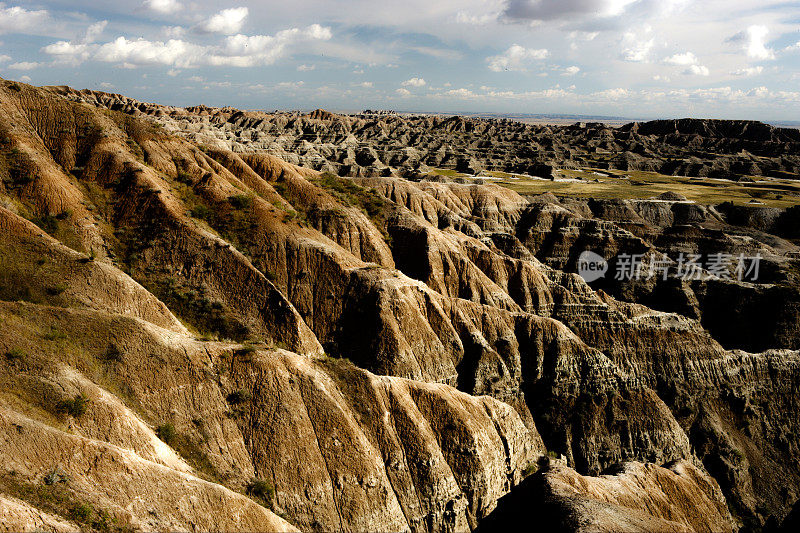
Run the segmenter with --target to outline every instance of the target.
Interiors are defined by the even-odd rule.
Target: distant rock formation
[[[598,123],[581,123],[569,126],[533,125],[502,119],[469,118],[458,116],[399,116],[392,112],[366,112],[356,115],[337,115],[319,109],[310,114],[247,112],[224,108],[191,107],[186,109],[142,103],[123,96],[87,90],[77,91],[62,86],[51,89],[71,99],[136,115],[150,115],[171,132],[182,134],[197,142],[239,152],[262,151],[299,165],[344,176],[394,176],[411,177],[435,167],[473,174],[486,170],[550,177],[554,168],[590,167],[631,171],[653,171],[669,175],[710,177],[736,180],[756,176],[772,176],[800,180],[800,130],[775,127],[751,121],[684,119],[633,123],[617,128]]]

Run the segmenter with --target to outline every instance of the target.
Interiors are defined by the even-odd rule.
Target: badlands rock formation
[[[530,125],[504,119],[485,120],[451,116],[406,116],[378,114],[338,115],[320,109],[308,114],[281,112],[246,112],[230,108],[191,107],[186,109],[139,102],[121,95],[59,87],[52,90],[73,100],[120,111],[133,116],[144,115],[156,119],[169,132],[181,134],[199,143],[240,152],[260,151],[299,165],[344,176],[381,176],[385,175],[418,176],[432,167],[452,169],[472,174],[486,169],[548,177],[554,168],[588,167],[627,170],[648,170],[670,175],[715,177],[735,179],[751,176],[800,177],[800,132],[795,129],[783,129],[752,121],[685,120],[662,120],[614,128],[598,123],[581,123],[570,126]]]
[[[747,283],[739,283],[734,272],[729,269],[729,279],[654,277],[647,279],[617,281],[612,274],[592,285],[619,298],[697,319],[724,347],[760,351],[776,347],[800,349],[800,271],[796,246],[792,241],[798,208],[777,209],[760,206],[736,206],[728,204],[705,206],[677,199],[623,200],[602,200],[558,199],[550,193],[531,199],[531,206],[515,229],[525,246],[547,265],[560,270],[576,271],[579,254],[588,248],[609,259],[624,254],[666,255],[673,260],[673,273],[679,257],[692,254],[707,258],[718,253],[733,258],[759,256],[759,276]],[[611,260],[610,272],[618,272],[617,260]]]
[[[565,204],[555,197],[528,199],[502,187],[383,177],[342,178],[296,165],[255,149],[195,142],[169,120],[208,125],[228,111],[165,108],[61,88],[42,89],[4,81],[0,83],[0,438],[0,514],[7,529],[309,531],[488,531],[524,508],[543,522],[571,530],[730,531],[781,522],[800,496],[800,362],[795,329],[769,338],[769,347],[753,347],[723,335],[709,323],[711,285],[676,289],[695,307],[668,309],[663,301],[636,303],[645,290],[622,285],[617,298],[568,272],[578,242],[603,243],[612,248],[671,249],[679,239],[681,206]],[[763,217],[709,207],[697,234],[746,226],[754,232],[746,245],[763,249],[791,287],[793,242],[769,235]],[[769,287],[734,284],[729,290],[757,298]],[[321,113],[300,121],[330,120]],[[788,303],[781,317],[793,319]]]

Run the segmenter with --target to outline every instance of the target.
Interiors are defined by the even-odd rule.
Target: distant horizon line
[[[800,120],[778,120],[747,118],[715,118],[707,116],[701,118],[686,116],[630,117],[615,115],[559,113],[502,112],[480,111],[433,111],[411,110],[395,110],[387,108],[364,108],[360,109],[313,106],[302,108],[247,108],[231,105],[217,106],[200,103],[189,104],[185,105],[161,104],[157,102],[142,102],[185,108],[199,106],[214,108],[220,108],[231,107],[242,111],[283,112],[300,112],[307,113],[319,109],[338,114],[358,114],[368,109],[376,111],[386,110],[408,115],[433,115],[466,116],[480,118],[506,118],[520,122],[525,122],[518,119],[541,119],[542,123],[548,119],[579,122],[595,122],[624,124],[638,122],[647,122],[659,120],[680,120],[684,119],[707,120],[749,121],[764,123],[776,127],[784,127],[794,129],[800,129]],[[77,91],[84,90],[122,96],[132,98],[124,93],[92,88],[76,89],[70,85],[47,85],[33,87],[52,87],[65,86]],[[8,81],[23,83],[16,80],[0,77]]]
[[[648,122],[662,120],[710,120],[759,122],[777,127],[800,128],[800,120],[776,120],[745,118],[726,118],[679,116],[642,117],[630,117],[610,115],[555,113],[501,112],[479,111],[431,111],[390,109],[386,108],[369,109],[375,111],[393,111],[400,115],[435,115],[458,116],[481,118],[507,118],[513,120],[518,118],[533,119],[550,119],[571,120],[575,122],[608,122],[621,123]],[[275,108],[241,109],[243,111],[257,111],[298,112],[309,113],[319,109],[338,114],[360,114],[368,108],[358,110],[354,109],[315,107],[288,109]]]

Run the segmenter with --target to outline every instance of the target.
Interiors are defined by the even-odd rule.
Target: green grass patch
[[[538,465],[534,462],[530,462],[525,468],[522,473],[522,477],[526,478],[536,473],[539,469]]]
[[[244,404],[248,402],[252,399],[252,395],[250,391],[246,389],[240,389],[227,395],[226,399],[229,404],[234,405],[239,405]]]
[[[466,175],[453,169],[437,168],[432,168],[431,171],[432,174],[447,177],[462,177]]]
[[[52,296],[56,296],[61,294],[69,287],[65,284],[59,284],[55,285],[46,287],[46,291],[48,295]]]
[[[175,276],[169,268],[153,268],[150,263],[143,259],[147,250],[158,237],[158,230],[156,226],[142,225],[122,228],[115,233],[118,244],[115,255],[120,258],[122,269],[167,305],[172,312],[191,330],[208,339],[223,338],[241,340],[248,339],[250,332],[249,327],[239,320],[230,308],[213,296],[212,291],[202,282],[190,280]],[[177,184],[181,196],[195,202],[200,201],[190,188],[181,184]],[[211,220],[216,221],[215,217],[208,215]],[[209,228],[213,233],[213,229],[209,224]],[[210,208],[203,206],[210,212]]]
[[[106,361],[113,362],[121,362],[124,358],[123,353],[114,343],[110,344],[101,358]]]
[[[42,337],[44,340],[51,341],[61,341],[67,339],[67,335],[63,332],[56,328],[51,328],[48,332],[43,334]]]
[[[27,356],[25,352],[19,349],[15,348],[6,352],[5,356],[8,360],[13,361],[19,361],[24,360]]]
[[[77,394],[73,399],[63,400],[57,404],[57,412],[69,415],[75,418],[78,418],[85,414],[90,400],[81,394]]]
[[[240,194],[228,197],[228,201],[234,209],[250,209],[253,203],[254,197],[250,195]]]
[[[57,516],[62,516],[71,520],[79,525],[82,531],[105,533],[112,533],[129,531],[128,527],[121,525],[118,520],[105,510],[96,508],[92,505],[82,500],[82,496],[71,487],[69,479],[56,467],[48,473],[38,482],[24,478],[14,470],[0,475],[0,492],[4,493],[29,503],[39,509]]]
[[[246,493],[258,501],[264,506],[271,509],[273,506],[273,502],[275,491],[273,486],[267,481],[259,478],[255,478],[249,482],[246,488]]]
[[[535,195],[551,192],[560,196],[603,199],[647,199],[669,191],[684,195],[688,200],[705,205],[716,205],[728,201],[738,205],[747,204],[755,198],[771,207],[787,207],[800,204],[800,183],[795,183],[773,180],[757,183],[736,182],[709,178],[694,178],[664,175],[653,172],[635,171],[601,170],[608,176],[595,174],[595,169],[562,169],[557,172],[561,177],[579,179],[579,181],[561,181],[539,180],[524,177],[514,180],[503,180],[496,183],[522,194]]]
[[[387,242],[391,242],[391,238],[386,229],[386,221],[391,211],[392,204],[377,193],[367,188],[358,185],[349,179],[339,177],[329,173],[322,173],[319,178],[310,180],[316,185],[324,189],[344,205],[361,209],[379,230]]]
[[[172,423],[168,422],[156,427],[156,435],[165,443],[171,447],[206,480],[221,483],[221,477],[207,455],[201,448],[202,442],[198,443],[189,435],[178,431]],[[197,419],[192,422],[202,431],[204,427],[204,423],[201,419]]]
[[[191,285],[184,279],[151,272],[138,280],[166,304],[172,310],[203,334],[213,338],[227,338],[241,341],[248,338],[251,332],[249,327],[240,321],[234,314],[231,309],[222,302],[212,297],[209,290],[203,285]]]
[[[190,215],[195,218],[205,221],[209,223],[212,223],[214,219],[214,213],[208,206],[200,204],[201,205],[196,205],[190,208]]]
[[[240,348],[235,350],[235,355],[243,357],[250,356],[256,352],[257,348],[251,345],[245,345]]]
[[[26,154],[17,148],[10,145],[10,138],[5,138],[0,144],[0,177],[5,184],[10,187],[22,187],[32,182],[34,175],[34,164]]]
[[[48,234],[53,235],[59,230],[60,226],[59,222],[59,218],[53,215],[47,214],[42,216],[34,219],[31,221]]]
[[[62,222],[68,219],[72,216],[72,212],[68,210],[55,214],[44,214],[38,217],[33,217],[30,220],[45,232],[67,246],[77,251],[84,252],[82,241],[77,232],[76,227],[72,224],[62,224]]]
[[[171,445],[174,443],[177,436],[177,433],[173,424],[169,423],[166,423],[161,425],[156,428],[156,433],[159,438],[166,444]]]

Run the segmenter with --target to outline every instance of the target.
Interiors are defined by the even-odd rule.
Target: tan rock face
[[[68,533],[78,530],[79,526],[35,508],[21,500],[3,495],[0,496],[0,530],[8,533],[42,531],[61,533]]]
[[[730,516],[720,490],[714,481],[689,463],[678,462],[669,465],[665,468],[653,465],[629,464],[624,465],[621,472],[596,478],[583,477],[567,468],[560,467],[544,474],[546,485],[554,497],[568,498],[577,495],[588,500],[593,500],[616,508],[618,513],[624,516],[624,510],[631,509],[646,513],[657,519],[679,524],[691,531],[708,532],[730,529]],[[682,506],[677,502],[686,502]],[[611,523],[608,529],[613,530]]]
[[[798,353],[787,350],[754,354],[726,351],[696,319],[614,299],[564,271],[577,244],[589,236],[607,242],[609,250],[650,246],[645,228],[715,213],[681,213],[628,205],[604,206],[525,198],[502,187],[382,178],[340,179],[257,153],[234,154],[213,143],[199,145],[132,117],[139,107],[126,104],[114,113],[115,99],[76,105],[56,93],[76,96],[67,89],[10,91],[1,82],[0,131],[3,135],[0,199],[0,404],[7,421],[0,436],[16,446],[5,467],[1,493],[63,520],[72,520],[71,505],[85,502],[134,527],[255,529],[283,523],[265,505],[303,530],[385,530],[450,531],[476,528],[548,451],[562,457],[581,476],[596,475],[625,460],[661,464],[681,460],[713,475],[743,523],[757,528],[771,515],[782,516],[799,494]],[[657,496],[661,515],[628,501],[631,524],[660,520],[693,529],[692,518],[670,508],[709,492],[682,487]],[[27,491],[63,462],[73,480],[46,490],[64,490],[63,506],[45,507]],[[14,424],[72,453],[48,456],[25,448]],[[246,118],[199,109],[169,111],[202,123]],[[614,501],[580,504],[623,521]],[[158,482],[175,489],[157,499],[149,494]],[[91,487],[106,475],[112,495]]]
[[[278,501],[292,516],[303,517],[301,524],[331,529],[348,526],[356,530],[396,530],[408,527],[463,528],[466,523],[473,523],[490,511],[495,500],[520,481],[522,471],[545,451],[539,436],[525,427],[519,415],[508,406],[490,398],[472,398],[449,387],[370,375],[345,363],[327,360],[322,368],[306,360],[286,356],[255,359],[253,366],[236,363],[233,372],[236,386],[252,387],[259,396],[251,415],[240,421],[257,470],[289,488],[278,490]],[[314,500],[298,500],[289,487],[307,487]],[[279,413],[268,407],[280,403]]]
[[[679,461],[662,466],[652,464],[626,463],[620,466],[615,473],[594,477],[582,476],[570,468],[553,463],[546,469],[528,479],[513,493],[501,500],[496,511],[481,526],[481,530],[490,530],[508,526],[524,516],[537,515],[540,525],[555,530],[589,532],[686,532],[727,533],[735,530],[721,490],[714,480],[690,463]]]
[[[46,484],[44,479],[50,472],[46,466],[56,465],[70,491],[104,510],[120,524],[141,530],[188,530],[195,527],[205,530],[291,531],[295,529],[277,516],[243,496],[222,487],[144,460],[132,452],[100,442],[73,436],[24,417],[4,408],[0,413],[0,433],[3,437],[4,454],[0,464],[4,478],[21,479],[30,484]]]

